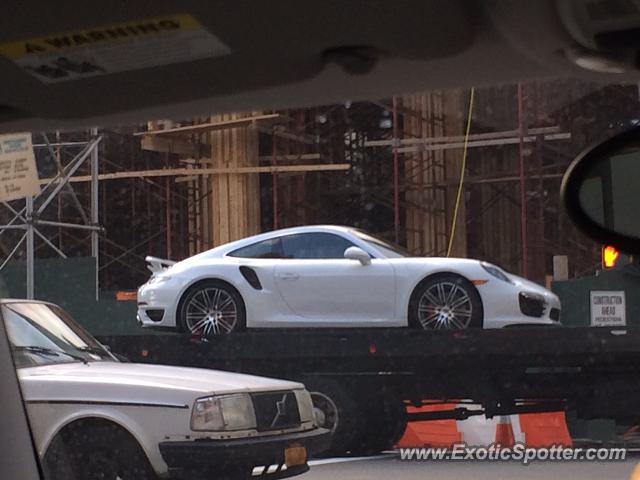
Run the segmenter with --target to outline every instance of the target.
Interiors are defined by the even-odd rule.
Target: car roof
[[[4,304],[19,303],[28,303],[47,304],[51,305],[51,302],[44,301],[38,300],[27,299],[5,298],[0,298],[0,305]]]
[[[315,232],[344,233],[349,233],[355,230],[351,227],[335,225],[321,224],[319,225],[308,225],[284,228],[270,231],[247,237],[221,245],[190,258],[194,258],[203,256],[207,257],[213,254],[222,256],[238,248],[268,239],[286,235]]]
[[[355,228],[341,225],[321,224],[315,225],[306,225],[290,227],[270,231],[263,234],[255,235],[259,236],[263,235],[267,236],[277,236],[289,234],[316,232],[349,232],[354,230]]]

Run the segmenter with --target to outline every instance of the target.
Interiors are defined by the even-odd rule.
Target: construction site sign
[[[120,72],[185,62],[229,54],[229,47],[203,27],[194,17],[188,14],[181,14],[146,19],[37,37],[0,44],[0,54],[13,62],[21,68],[44,83],[55,83]]]
[[[40,191],[38,174],[33,150],[31,134],[27,133],[0,135],[0,201],[5,202],[37,195]]]
[[[626,326],[626,300],[624,291],[590,291],[591,315],[591,326]]]

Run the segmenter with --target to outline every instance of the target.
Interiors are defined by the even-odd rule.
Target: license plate
[[[307,460],[307,452],[305,447],[301,446],[293,446],[285,448],[284,453],[285,464],[288,466],[293,466],[302,465],[306,464]]]

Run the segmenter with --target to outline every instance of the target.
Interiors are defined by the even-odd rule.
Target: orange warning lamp
[[[602,267],[605,269],[609,269],[615,267],[618,259],[621,253],[613,246],[608,245],[602,247]]]

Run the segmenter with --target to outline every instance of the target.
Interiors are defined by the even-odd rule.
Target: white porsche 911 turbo
[[[220,246],[177,263],[147,256],[153,276],[138,292],[138,318],[142,325],[150,327],[170,327],[200,335],[226,334],[246,328],[295,327],[406,327],[430,329],[496,328],[519,325],[559,325],[560,303],[556,295],[535,283],[505,272],[498,267],[481,261],[461,258],[411,257],[396,247],[354,228],[335,226],[305,226],[279,230],[254,236]]]

